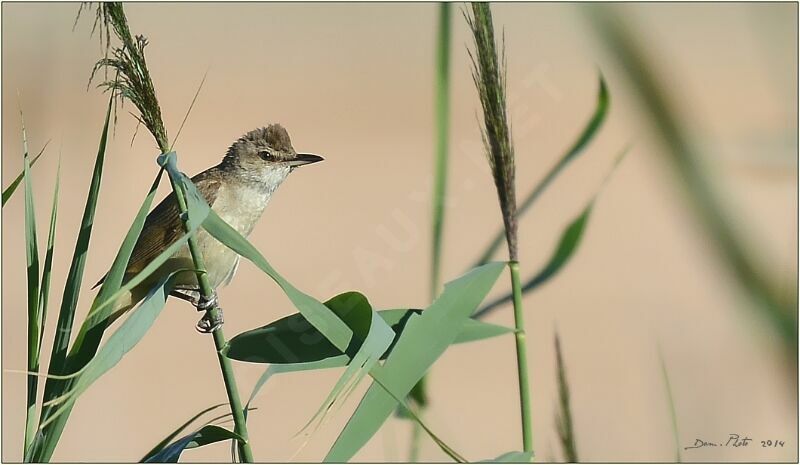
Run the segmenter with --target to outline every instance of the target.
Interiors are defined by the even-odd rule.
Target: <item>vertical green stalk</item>
[[[239,441],[239,451],[242,462],[253,463],[252,449],[250,445],[245,417],[236,382],[231,361],[221,353],[227,341],[221,326],[212,333],[216,351],[235,425],[234,430],[245,441]],[[201,294],[206,298],[210,298],[214,291],[209,282],[202,255],[199,250],[194,234],[188,240],[188,245],[195,267],[198,271],[197,276]],[[179,180],[174,179],[170,172],[170,180],[182,216],[187,219],[183,222],[185,230],[189,231],[187,212],[187,207],[184,193]],[[216,319],[219,313],[218,305],[206,311],[211,319]]]
[[[512,286],[515,327],[515,337],[517,361],[522,428],[523,450],[527,452],[533,452],[532,427],[532,418],[527,358],[526,335],[524,324],[524,314],[522,306],[522,292],[519,271],[519,262],[512,259],[509,263],[510,277]]]
[[[449,119],[450,20],[450,3],[440,3],[437,45],[435,93],[436,129],[437,133],[433,201],[433,238],[431,272],[431,284],[430,295],[432,301],[436,296],[440,286],[441,251],[444,220],[444,206],[446,195],[448,159]]]
[[[671,422],[672,431],[676,450],[675,462],[681,462],[682,460],[681,454],[680,437],[678,427],[677,417],[672,389],[666,365],[660,345],[657,346],[660,365],[665,388],[667,394],[667,398]]]
[[[439,19],[436,46],[435,107],[436,139],[433,198],[431,267],[430,296],[431,302],[435,299],[439,291],[441,279],[441,263],[447,181],[449,138],[449,102],[450,58],[450,3],[439,3]],[[422,428],[418,422],[413,422],[409,454],[409,461],[414,463],[418,460]],[[419,407],[418,415],[422,415],[427,398],[425,376],[414,387],[410,395]]]
[[[519,274],[518,251],[518,228],[515,186],[515,158],[506,103],[506,63],[502,51],[498,53],[494,32],[491,10],[489,3],[471,3],[472,16],[465,12],[465,18],[473,34],[475,54],[468,51],[472,64],[472,77],[478,91],[483,111],[483,121],[482,136],[497,192],[504,225],[509,257],[508,263],[512,288],[516,334],[516,347],[523,443],[524,452],[533,453],[532,424],[525,329],[523,320],[522,291]]]

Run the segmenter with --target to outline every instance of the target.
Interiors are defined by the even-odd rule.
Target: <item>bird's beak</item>
[[[295,158],[288,161],[290,167],[296,167],[300,166],[314,163],[319,162],[325,160],[321,156],[313,154],[297,154]]]

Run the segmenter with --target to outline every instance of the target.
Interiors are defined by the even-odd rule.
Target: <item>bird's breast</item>
[[[272,194],[261,189],[244,186],[232,187],[220,187],[217,197],[211,206],[216,213],[245,238],[251,233],[263,212]],[[230,281],[235,270],[238,259],[238,255],[232,250],[211,236],[205,231],[200,231],[197,235],[199,246],[202,252],[212,286],[215,288]]]
[[[250,234],[261,216],[270,199],[272,192],[257,186],[242,185],[231,188],[230,187],[222,188],[212,206],[213,210],[224,220],[241,234],[246,237]]]

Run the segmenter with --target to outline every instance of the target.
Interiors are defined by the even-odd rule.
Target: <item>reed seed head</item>
[[[465,12],[465,18],[473,34],[475,54],[468,50],[472,65],[472,76],[477,89],[483,110],[483,120],[482,137],[498,195],[505,228],[510,260],[517,261],[517,228],[515,186],[515,172],[514,153],[506,105],[506,79],[504,49],[498,54],[493,29],[491,11],[488,3],[471,3],[472,14]]]

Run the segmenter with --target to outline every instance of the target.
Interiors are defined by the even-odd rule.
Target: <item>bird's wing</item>
[[[183,224],[179,217],[179,211],[173,192],[161,201],[147,216],[140,235],[131,254],[125,274],[134,274],[139,272],[143,269],[165,249],[181,237],[184,233]],[[211,206],[217,198],[221,184],[219,177],[210,176],[212,168],[193,177],[192,181],[206,201]],[[98,287],[106,278],[106,274],[94,287]]]

